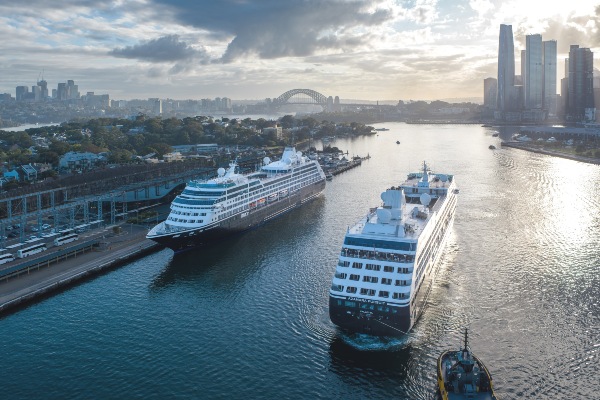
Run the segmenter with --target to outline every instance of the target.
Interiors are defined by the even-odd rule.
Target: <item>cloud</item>
[[[277,0],[248,1],[234,0],[211,1],[155,0],[155,2],[171,9],[173,17],[178,23],[216,33],[221,33],[223,38],[230,39],[222,58],[222,62],[230,62],[248,55],[256,55],[264,59],[305,56],[311,55],[321,51],[341,51],[367,44],[370,38],[369,27],[375,27],[393,18],[393,11],[388,7],[379,7],[381,1],[330,0],[283,1]]]
[[[581,47],[589,47],[591,48],[600,46],[600,5],[595,10],[595,15],[568,16],[565,21],[550,19],[544,21],[544,27],[541,33],[544,40],[556,39],[559,53],[568,53],[570,45],[577,44]]]
[[[109,54],[117,57],[142,60],[152,62],[171,62],[198,59],[207,60],[207,55],[203,48],[199,50],[192,47],[185,42],[179,40],[179,35],[168,35],[159,38],[140,43],[140,44],[113,49]]]
[[[410,20],[414,21],[420,24],[431,24],[438,18],[438,14],[436,6],[437,4],[437,0],[416,0],[414,7],[402,11],[402,15],[406,18]]]

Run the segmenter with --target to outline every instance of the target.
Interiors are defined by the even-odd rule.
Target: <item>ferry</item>
[[[304,156],[292,146],[285,148],[280,160],[272,161],[266,156],[259,171],[247,174],[238,173],[236,161],[231,162],[228,169],[219,168],[216,177],[203,181],[193,180],[188,183],[182,193],[175,198],[171,204],[169,217],[148,231],[147,238],[162,244],[177,252],[202,245],[258,226],[319,196],[324,190],[326,183],[326,177],[319,163]]]
[[[446,351],[441,354],[437,362],[437,377],[438,383],[437,398],[441,400],[455,400],[464,399],[487,400],[498,400],[493,389],[492,378],[488,370],[481,360],[472,353],[468,345],[468,332],[465,328],[464,347],[456,351]]]
[[[362,333],[377,336],[401,336],[409,332],[424,310],[428,296],[432,289],[445,243],[451,229],[456,208],[458,191],[453,175],[432,173],[424,161],[422,171],[409,174],[405,182],[390,188],[381,194],[382,206],[370,209],[367,215],[347,230],[329,293],[329,313],[331,321],[343,330],[352,333]]]

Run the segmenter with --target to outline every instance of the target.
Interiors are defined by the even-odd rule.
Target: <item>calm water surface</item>
[[[71,289],[0,320],[1,387],[3,399],[44,398],[59,399],[104,398],[309,399],[430,399],[434,395],[436,358],[443,350],[458,347],[463,326],[471,328],[471,346],[492,372],[497,392],[504,398],[595,398],[600,390],[598,359],[600,344],[600,250],[600,167],[501,147],[492,130],[476,126],[431,126],[387,123],[390,131],[351,140],[337,139],[333,144],[355,155],[372,155],[362,166],[336,176],[319,199],[263,227],[219,244],[173,258],[171,250],[164,250]],[[384,342],[367,337],[347,339],[327,319],[328,290],[346,228],[379,203],[379,192],[402,181],[407,173],[416,170],[425,159],[435,171],[454,173],[461,190],[454,228],[429,308],[408,338]],[[509,138],[511,131],[501,131],[501,137]],[[487,149],[493,143],[499,150]]]

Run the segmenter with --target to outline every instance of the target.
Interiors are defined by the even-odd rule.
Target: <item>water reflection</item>
[[[252,273],[256,268],[256,252],[241,236],[236,236],[227,240],[207,246],[174,255],[171,260],[160,273],[153,280],[150,286],[151,290],[157,290],[182,284],[204,284],[206,279],[213,286],[218,286],[222,288],[229,288],[237,284],[237,282]],[[240,257],[247,262],[240,263]]]

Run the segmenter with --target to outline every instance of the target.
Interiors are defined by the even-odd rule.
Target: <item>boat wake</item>
[[[366,334],[354,333],[351,334],[340,332],[339,335],[343,342],[358,350],[365,351],[387,351],[406,347],[411,341],[410,335],[399,337],[379,337]]]

